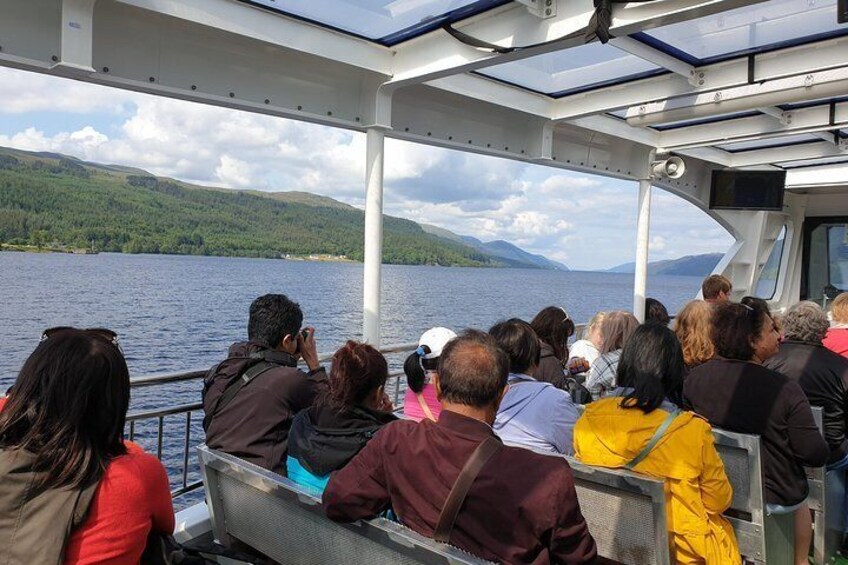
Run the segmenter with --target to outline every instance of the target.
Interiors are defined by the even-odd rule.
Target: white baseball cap
[[[419,341],[419,348],[426,346],[430,352],[428,353],[419,352],[422,358],[427,359],[433,359],[440,356],[445,345],[451,340],[457,337],[456,333],[450,329],[443,327],[435,327],[426,331],[421,337]]]

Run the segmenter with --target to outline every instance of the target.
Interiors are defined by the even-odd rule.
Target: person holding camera
[[[268,294],[255,299],[249,308],[248,341],[233,344],[229,349],[228,357],[209,371],[204,379],[203,404],[205,414],[203,423],[207,446],[230,454],[285,476],[288,439],[293,417],[297,412],[311,406],[318,394],[328,390],[328,376],[318,360],[314,328],[301,329],[303,314],[298,304],[281,294]],[[298,358],[305,362],[308,372],[297,369]]]

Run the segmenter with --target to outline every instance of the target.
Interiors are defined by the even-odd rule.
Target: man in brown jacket
[[[281,294],[270,294],[259,297],[251,303],[248,327],[248,341],[230,346],[228,358],[211,369],[204,380],[203,401],[205,417],[203,422],[208,446],[231,454],[270,470],[284,475],[289,432],[294,414],[310,406],[318,393],[327,389],[328,381],[324,368],[318,362],[313,328],[300,329],[304,317],[299,305]],[[297,361],[301,356],[309,369],[308,373],[297,369]]]
[[[398,421],[385,426],[347,466],[333,474],[322,498],[328,516],[335,521],[350,521],[373,517],[390,507],[405,525],[425,536],[433,537],[448,495],[466,463],[481,443],[496,436],[492,428],[500,401],[506,391],[509,360],[488,335],[481,332],[469,331],[448,343],[441,355],[438,374],[434,381],[443,409],[437,422]],[[595,563],[597,548],[579,508],[571,470],[564,457],[544,455],[521,448],[499,445],[493,456],[485,462],[471,485],[449,532],[450,543],[485,559],[509,563],[563,563],[572,564]]]

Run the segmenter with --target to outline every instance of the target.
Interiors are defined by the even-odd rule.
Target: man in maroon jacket
[[[347,466],[333,474],[322,498],[327,516],[336,521],[350,521],[373,517],[390,507],[405,525],[425,536],[432,537],[447,497],[465,464],[477,447],[488,438],[496,438],[492,428],[500,401],[507,389],[508,358],[486,333],[469,331],[448,343],[443,351],[435,384],[443,409],[438,421],[398,421],[385,426]],[[455,520],[449,539],[451,544],[486,559],[509,563],[595,563],[596,547],[579,508],[571,470],[563,457],[545,455],[517,447],[501,446],[483,466],[471,486]]]

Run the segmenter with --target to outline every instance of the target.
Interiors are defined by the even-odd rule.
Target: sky
[[[59,152],[92,162],[139,167],[156,175],[204,185],[278,192],[296,190],[325,195],[364,209],[365,134],[339,129],[137,93],[11,69],[0,70],[0,145],[24,150]],[[634,260],[638,183],[387,139],[385,153],[384,212],[489,241],[502,239],[580,270],[603,269]],[[731,236],[704,212],[680,198],[655,188],[653,192],[650,261],[710,252],[724,252],[734,242]]]

